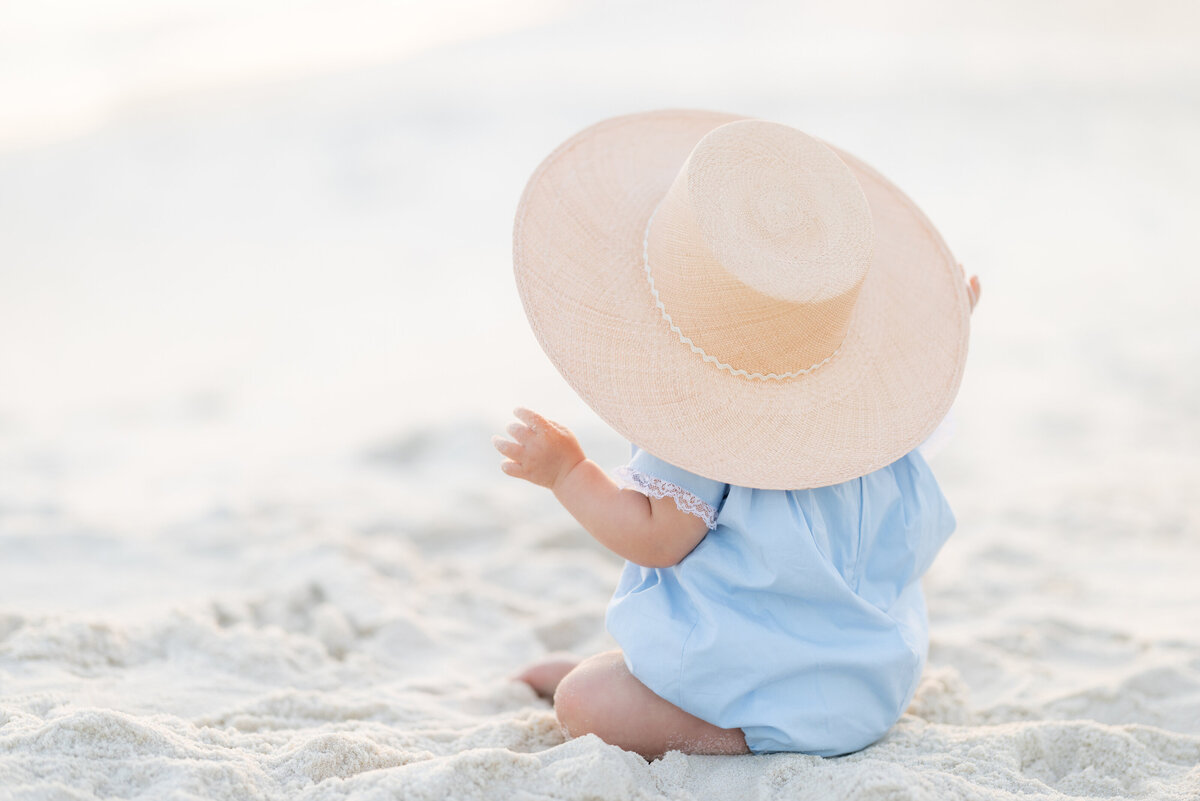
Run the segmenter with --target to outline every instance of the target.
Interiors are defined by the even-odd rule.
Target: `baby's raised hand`
[[[977,275],[973,275],[968,279],[963,266],[960,262],[959,266],[964,278],[966,282],[971,311],[975,308],[980,296],[981,288],[979,279]]]
[[[510,441],[498,435],[492,436],[492,443],[501,454],[508,457],[500,466],[505,473],[551,489],[577,465],[586,458],[576,438],[569,429],[523,407],[517,407],[514,412],[521,422],[514,421],[507,426],[507,432],[515,441]]]

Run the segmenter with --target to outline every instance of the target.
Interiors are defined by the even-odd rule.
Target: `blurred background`
[[[199,591],[227,575],[227,555],[159,553],[173,533],[258,514],[341,522],[462,514],[481,498],[531,498],[534,488],[501,478],[488,439],[521,403],[575,427],[599,462],[619,465],[627,447],[572,395],[529,333],[511,275],[511,226],[518,196],[540,160],[575,131],[608,116],[661,107],[710,108],[777,120],[839,144],[895,180],[933,220],[958,258],[983,281],[966,377],[956,405],[957,433],[935,466],[961,521],[1057,519],[1080,531],[1102,524],[1131,537],[1149,530],[1195,534],[1200,435],[1200,325],[1196,323],[1200,234],[1200,6],[1186,0],[949,2],[561,2],[556,0],[294,3],[237,0],[43,0],[0,5],[0,544],[0,603],[52,608]]]

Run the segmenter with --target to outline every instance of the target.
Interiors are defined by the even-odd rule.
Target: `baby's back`
[[[624,649],[630,670],[654,690],[683,709],[723,727],[742,727],[752,751],[795,750],[831,755],[861,748],[881,736],[900,716],[911,699],[924,666],[928,644],[926,612],[919,579],[953,529],[955,520],[922,456],[911,454],[872,474],[837,485],[807,490],[764,490],[726,485],[723,494],[692,481],[717,508],[716,526],[686,558],[672,568],[647,568],[628,563],[609,609],[608,628]],[[659,466],[641,456],[647,470]]]

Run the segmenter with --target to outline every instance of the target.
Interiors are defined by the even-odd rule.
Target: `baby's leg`
[[[671,749],[696,754],[749,754],[742,729],[722,729],[689,714],[655,694],[628,671],[621,651],[617,649],[599,654],[584,660],[561,680],[554,695],[555,712],[560,723],[572,738],[592,732],[608,743],[640,754],[647,759],[655,759]]]

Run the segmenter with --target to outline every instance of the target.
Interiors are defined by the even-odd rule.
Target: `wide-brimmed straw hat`
[[[514,233],[514,268],[520,296],[536,337],[552,362],[584,401],[623,437],[659,458],[712,480],[764,489],[802,489],[839,483],[888,465],[920,444],[944,417],[957,393],[966,359],[970,305],[960,268],[938,232],[911,200],[878,172],[839,148],[784,124],[723,113],[691,110],[661,110],[615,117],[586,128],[559,146],[534,172],[518,204]]]

